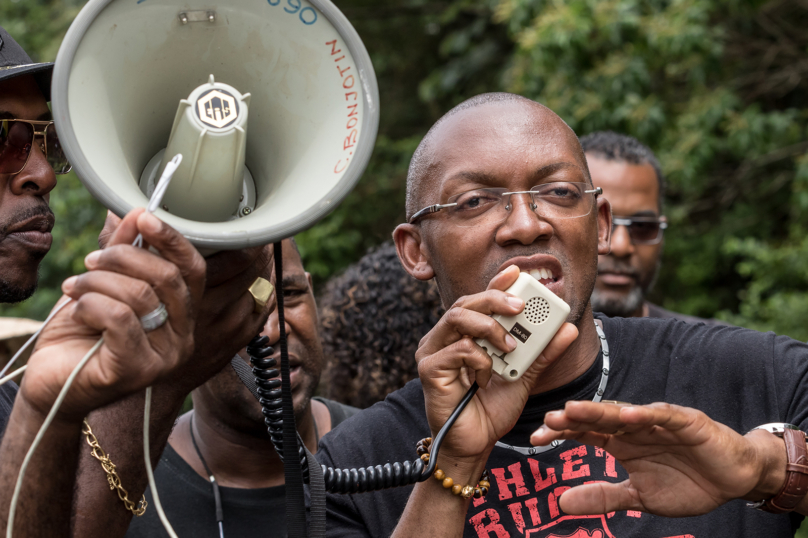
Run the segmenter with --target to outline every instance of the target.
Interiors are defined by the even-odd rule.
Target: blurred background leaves
[[[319,285],[389,237],[394,226],[403,220],[404,185],[409,157],[431,124],[454,104],[483,91],[512,91],[536,99],[558,112],[580,135],[607,128],[635,136],[656,151],[668,179],[667,213],[672,224],[666,234],[665,259],[652,299],[669,309],[699,316],[716,316],[736,324],[808,339],[808,154],[808,0],[448,0],[440,3],[421,0],[336,0],[337,4],[354,24],[370,52],[379,80],[382,112],[380,134],[372,161],[357,188],[333,214],[297,238],[307,266]],[[54,248],[43,264],[40,292],[24,304],[2,307],[1,314],[43,318],[58,295],[60,281],[83,269],[83,256],[92,250],[105,213],[72,175],[62,178],[51,199],[57,218]],[[76,0],[6,0],[0,4],[0,23],[40,62],[54,59],[65,30],[84,2]]]

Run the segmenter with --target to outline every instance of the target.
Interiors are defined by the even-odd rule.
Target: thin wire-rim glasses
[[[530,205],[536,214],[544,218],[562,219],[583,217],[589,214],[595,205],[594,201],[602,192],[601,188],[593,188],[589,183],[575,182],[551,182],[534,186],[528,191],[510,191],[505,188],[478,188],[451,196],[445,204],[437,204],[426,207],[418,211],[410,218],[409,223],[413,224],[426,215],[446,210],[447,220],[460,227],[469,227],[503,222],[511,211],[511,195],[527,195],[531,196]],[[594,195],[590,200],[589,195]]]

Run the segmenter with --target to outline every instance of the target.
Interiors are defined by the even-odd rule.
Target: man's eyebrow
[[[469,171],[462,171],[451,177],[450,180],[456,180],[461,179],[482,184],[495,184],[497,180],[496,176],[483,172]]]
[[[308,287],[308,280],[304,274],[296,274],[292,275],[284,276],[282,282],[284,287],[291,287],[295,286],[302,287]]]
[[[547,165],[540,168],[534,173],[534,179],[539,180],[543,179],[553,174],[558,171],[563,169],[570,168],[576,169],[580,171],[580,167],[575,164],[567,162],[560,162]]]
[[[636,212],[631,215],[633,217],[657,217],[657,212],[652,210],[644,210],[642,211]]]
[[[493,185],[499,183],[498,177],[481,171],[462,171],[449,178],[449,182],[461,179],[485,185]],[[580,171],[580,167],[573,163],[565,162],[560,162],[544,166],[536,170],[533,174],[533,181],[538,182],[550,176],[560,170],[570,168]]]
[[[13,119],[14,117],[15,116],[11,113],[7,111],[0,111],[0,119]]]

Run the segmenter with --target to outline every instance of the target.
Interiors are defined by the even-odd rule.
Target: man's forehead
[[[283,264],[284,278],[288,277],[297,277],[301,276],[305,279],[305,271],[300,253],[293,243],[291,239],[287,239],[283,241]]]
[[[467,180],[484,184],[506,179],[512,174],[534,175],[540,178],[564,170],[568,175],[578,175],[578,180],[585,181],[587,175],[585,162],[576,136],[560,118],[547,108],[527,100],[491,103],[465,110],[445,120],[433,134],[430,162],[432,184],[430,190],[440,190],[450,183],[462,183]]]
[[[12,116],[22,119],[37,120],[49,117],[49,111],[47,103],[33,76],[20,76],[0,83],[0,112],[7,116]]]
[[[659,196],[659,185],[654,168],[648,163],[635,164],[620,160],[611,160],[603,158],[597,154],[587,153],[586,155],[592,179],[594,185],[603,189],[604,197],[610,201],[614,214],[630,215],[649,210],[655,213],[659,208],[658,204]]]

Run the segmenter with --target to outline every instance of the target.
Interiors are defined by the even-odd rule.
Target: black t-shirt
[[[4,385],[0,386],[0,440],[4,433],[11,413],[16,395],[18,391],[18,386],[13,381],[9,381]]]
[[[212,487],[209,481],[201,476],[182,459],[171,446],[167,445],[155,470],[155,479],[163,508],[172,526],[180,537],[219,538]],[[225,487],[219,486],[224,517],[223,528],[225,538],[243,538],[273,536],[286,536],[285,505],[285,486],[250,489]],[[145,494],[149,506],[143,516],[133,518],[125,538],[147,538],[168,536],[154,508],[151,492],[148,487]],[[327,406],[331,415],[332,429],[360,410],[355,408],[321,398],[315,398]]]
[[[740,433],[768,422],[791,422],[808,431],[808,345],[785,337],[733,327],[715,327],[672,320],[640,318],[602,318],[610,350],[611,368],[604,399],[644,404],[660,401],[696,408]],[[803,516],[795,515],[774,515],[747,508],[743,500],[732,501],[701,517],[671,519],[638,512],[620,512],[591,517],[567,516],[559,509],[558,498],[567,488],[592,481],[620,482],[627,478],[627,472],[604,450],[568,440],[556,449],[530,457],[496,447],[487,464],[491,477],[491,489],[484,499],[472,501],[466,516],[465,538],[500,538],[524,536],[550,538],[685,538],[792,537]],[[420,380],[416,380],[350,420],[322,439],[317,457],[323,464],[345,468],[414,460],[416,441],[429,435]],[[413,488],[409,486],[380,492],[328,496],[328,536],[390,536]],[[530,398],[515,427],[502,440],[506,444],[529,447],[529,435],[542,424],[545,412],[561,408],[566,400],[588,400],[594,396],[602,367],[602,353],[586,373],[566,386]]]

